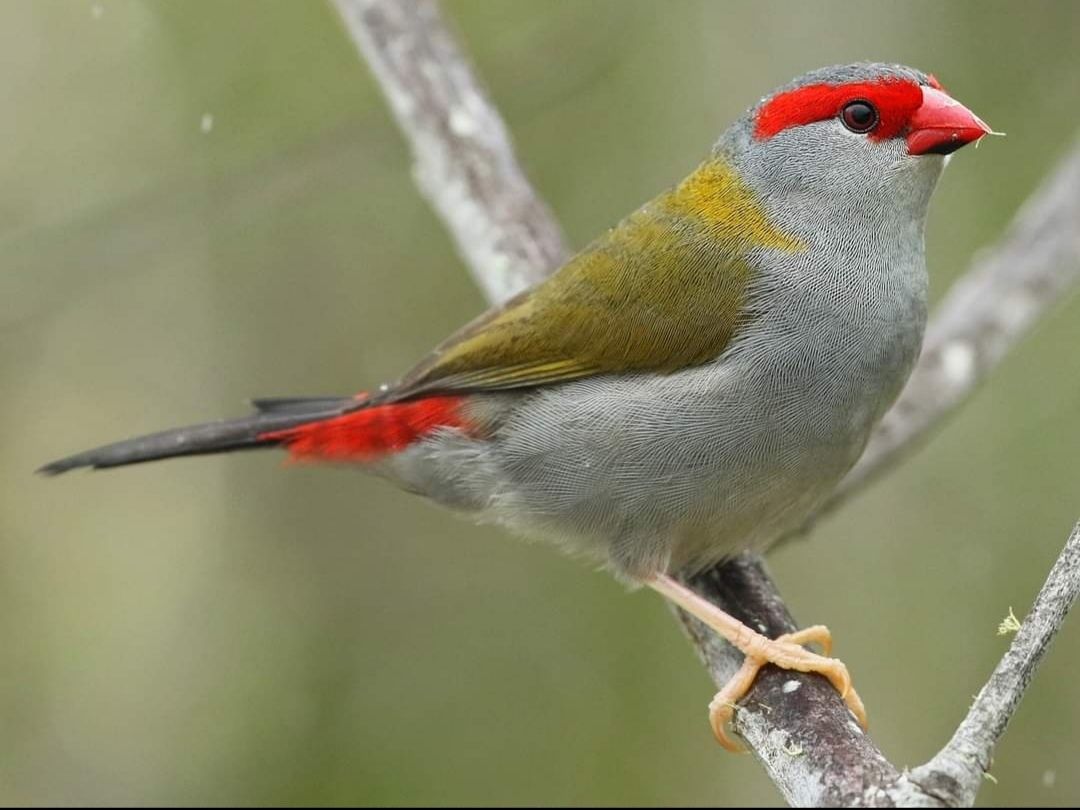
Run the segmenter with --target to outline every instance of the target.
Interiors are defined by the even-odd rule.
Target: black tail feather
[[[173,457],[208,454],[237,450],[275,446],[277,442],[260,438],[265,434],[336,416],[356,407],[357,401],[353,398],[313,398],[305,401],[300,399],[255,400],[258,413],[246,417],[178,428],[122,441],[90,450],[45,465],[36,472],[46,475],[57,475],[76,468],[87,467],[96,469],[120,466]]]
[[[293,397],[259,398],[251,400],[251,405],[260,413],[299,413],[303,414],[325,409],[336,409],[347,403],[357,404],[356,398],[339,397]]]

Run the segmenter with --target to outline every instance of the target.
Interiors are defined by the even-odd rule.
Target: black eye
[[[867,133],[877,125],[879,119],[877,111],[871,104],[865,101],[854,101],[849,103],[842,109],[840,117],[846,128],[856,133]]]

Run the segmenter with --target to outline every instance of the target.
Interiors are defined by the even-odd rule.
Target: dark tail
[[[76,468],[87,467],[96,469],[120,466],[173,457],[208,454],[237,450],[277,446],[278,440],[260,438],[266,434],[333,417],[358,408],[358,399],[351,397],[324,397],[316,398],[261,399],[252,402],[258,412],[242,418],[179,428],[130,439],[83,452],[45,465],[36,472],[47,475],[56,475]]]

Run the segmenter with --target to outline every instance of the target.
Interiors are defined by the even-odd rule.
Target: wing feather
[[[552,384],[595,375],[633,371],[671,372],[719,357],[747,316],[746,295],[752,272],[749,255],[753,249],[801,250],[802,243],[772,226],[752,194],[722,160],[713,157],[677,187],[665,192],[605,233],[537,287],[484,314],[452,336],[387,392],[384,398],[397,400],[432,394],[506,390]]]

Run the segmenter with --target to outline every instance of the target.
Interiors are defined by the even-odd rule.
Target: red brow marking
[[[259,439],[284,443],[294,459],[309,459],[371,461],[382,455],[401,451],[420,438],[441,427],[463,428],[467,426],[460,413],[463,396],[434,396],[421,399],[366,408],[328,419],[260,435]]]
[[[880,81],[837,85],[821,84],[808,86],[777,95],[762,107],[757,116],[755,126],[755,138],[767,139],[789,128],[835,117],[847,103],[856,100],[867,100],[877,108],[880,120],[869,136],[874,140],[883,140],[896,136],[904,129],[913,113],[922,104],[922,91],[918,84],[902,79],[885,79]]]

